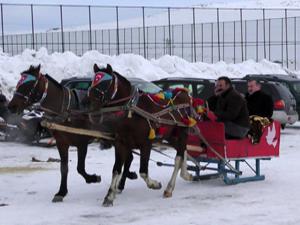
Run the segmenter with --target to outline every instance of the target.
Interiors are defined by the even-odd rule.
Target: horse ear
[[[41,64],[39,64],[36,68],[37,72],[40,72]]]
[[[95,73],[99,71],[100,70],[97,64],[94,64],[93,68]]]
[[[108,73],[113,73],[113,70],[110,64],[107,64],[107,68],[106,69],[110,72]]]

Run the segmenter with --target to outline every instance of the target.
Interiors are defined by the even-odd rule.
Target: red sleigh
[[[268,160],[274,157],[279,157],[280,135],[280,124],[275,121],[266,127],[264,129],[259,143],[253,145],[248,137],[237,140],[229,140],[225,139],[224,123],[206,121],[204,122],[198,122],[197,124],[203,137],[210,146],[205,145],[197,134],[190,133],[188,141],[188,150],[189,160],[194,162],[195,165],[189,165],[187,169],[195,171],[195,179],[208,179],[221,176],[226,184],[233,184],[251,181],[264,180],[265,176],[260,174],[260,164],[261,160]],[[243,169],[247,168],[255,174],[253,175],[243,175],[245,171],[241,172],[241,163],[246,165]],[[208,170],[213,170],[217,173],[207,173]],[[254,165],[249,164],[251,160],[254,161]],[[215,167],[210,167],[211,163],[217,166]],[[201,173],[205,170],[205,174]]]

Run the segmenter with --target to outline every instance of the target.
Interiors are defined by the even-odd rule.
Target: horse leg
[[[103,203],[101,204],[105,207],[113,206],[113,201],[115,198],[117,191],[119,182],[122,175],[122,167],[124,163],[124,159],[126,159],[126,151],[128,151],[128,149],[121,144],[117,141],[116,140],[115,147],[115,161],[112,173],[112,179],[110,187],[106,196],[105,197]]]
[[[85,145],[77,146],[77,153],[78,157],[77,170],[79,174],[83,176],[87,184],[88,183],[96,183],[101,181],[101,176],[95,174],[91,175],[87,173],[86,172],[85,167],[85,163],[87,152],[88,145],[87,144],[83,144]]]
[[[61,182],[59,190],[55,195],[53,199],[52,198],[52,202],[62,202],[64,197],[66,196],[68,192],[67,187],[68,166],[68,153],[69,145],[61,143],[60,141],[57,141],[57,146],[59,153],[61,161],[60,166],[61,178]]]
[[[167,187],[164,192],[164,197],[172,197],[172,193],[175,187],[176,180],[177,176],[182,164],[183,158],[182,160],[182,156],[178,155],[175,158],[174,170],[173,171],[170,181],[168,183]]]
[[[188,181],[192,181],[193,179],[193,178],[192,174],[189,173],[187,169],[187,153],[185,149],[184,153],[184,157],[183,160],[181,164],[181,168],[180,175],[184,180]]]
[[[140,150],[140,175],[144,180],[146,183],[148,188],[153,189],[161,189],[162,186],[160,182],[157,181],[150,178],[148,174],[148,166],[150,155],[151,150],[152,146],[151,144],[145,144]]]
[[[126,178],[133,179],[137,179],[137,174],[134,172],[129,171],[131,164],[133,160],[133,158],[132,151],[128,156],[125,162],[124,167],[124,168],[121,179],[118,186],[118,192],[121,193],[124,189],[125,184],[126,180]]]

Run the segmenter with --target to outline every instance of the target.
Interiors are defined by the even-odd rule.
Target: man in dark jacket
[[[245,97],[249,111],[251,128],[250,127],[249,136],[251,139],[253,144],[259,143],[260,140],[263,133],[263,129],[266,125],[270,124],[270,120],[273,114],[273,102],[272,97],[262,91],[261,90],[261,85],[259,81],[254,79],[250,79],[247,83],[248,88],[248,92]]]
[[[215,95],[209,98],[208,101],[209,111],[207,115],[210,119],[219,121],[224,123],[225,127],[225,132],[226,138],[238,138],[236,139],[242,138],[246,136],[249,130],[249,116],[247,107],[246,102],[244,99],[232,86],[231,80],[227,77],[220,77],[217,81],[215,87]]]
[[[249,116],[254,115],[263,117],[267,117],[269,119],[272,117],[273,113],[273,102],[272,98],[261,90],[261,85],[259,81],[255,80],[248,80],[247,84],[248,88],[248,92],[245,97],[246,99],[249,112]]]

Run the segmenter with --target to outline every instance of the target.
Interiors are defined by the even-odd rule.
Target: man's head
[[[249,80],[247,81],[248,93],[251,95],[257,91],[261,90],[261,85],[259,81],[257,80],[251,79],[253,80]]]
[[[220,95],[226,91],[230,88],[232,87],[232,85],[231,81],[228,77],[224,76],[220,77],[219,77],[216,82],[215,87],[215,95]]]

